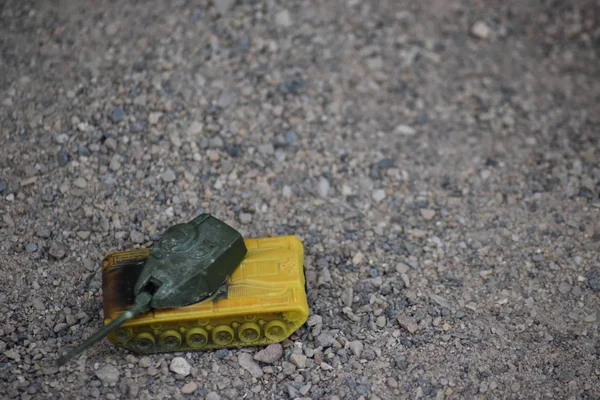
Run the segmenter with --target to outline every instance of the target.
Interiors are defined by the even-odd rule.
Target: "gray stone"
[[[191,123],[186,132],[188,136],[197,136],[203,133],[203,125],[200,121],[195,121]]]
[[[134,243],[141,244],[145,242],[144,234],[136,230],[132,230],[130,233],[129,237],[132,242]]]
[[[300,354],[291,354],[289,359],[292,364],[293,364],[298,368],[302,369],[306,367],[307,361],[307,356]]]
[[[587,274],[587,278],[588,284],[593,291],[596,292],[600,292],[600,268],[596,267],[589,270]]]
[[[16,362],[20,362],[21,360],[21,356],[19,352],[15,349],[11,349],[6,351],[5,350],[4,355],[7,357],[16,361]]]
[[[167,183],[168,183],[172,182],[176,180],[176,175],[173,170],[169,169],[167,169],[162,175],[162,180]]]
[[[121,162],[121,156],[118,154],[114,154],[109,164],[109,169],[114,172],[119,171],[122,165]]]
[[[436,214],[437,213],[433,210],[429,209],[420,209],[420,213],[424,220],[430,220],[434,218]]]
[[[91,233],[90,231],[78,231],[77,233],[77,237],[82,240],[86,240],[90,237]]]
[[[27,243],[25,246],[25,251],[28,253],[32,253],[36,251],[38,247],[37,246],[35,243]]]
[[[292,189],[287,185],[285,185],[282,190],[282,193],[283,197],[287,198],[291,197],[292,193]]]
[[[364,347],[363,343],[361,341],[355,340],[356,341],[349,342],[348,345],[350,349],[359,359],[363,351]]]
[[[269,143],[265,144],[262,144],[258,146],[258,151],[262,154],[266,155],[270,155],[274,154],[274,148],[273,144]]]
[[[384,189],[377,189],[372,192],[372,198],[378,203],[385,199],[386,195],[386,193]]]
[[[293,131],[287,131],[285,135],[285,140],[287,145],[293,145],[297,140],[297,134]]]
[[[198,386],[196,382],[192,381],[187,383],[181,388],[181,392],[184,394],[191,394],[195,392],[198,388]]]
[[[263,376],[263,371],[261,367],[254,361],[252,355],[248,353],[240,353],[238,356],[238,362],[240,366],[251,374],[255,378],[259,378]]]
[[[321,177],[318,183],[317,187],[317,191],[320,197],[325,198],[327,198],[330,186],[329,182],[326,178],[322,177]]]
[[[66,134],[60,134],[55,137],[55,139],[56,143],[61,144],[66,144],[69,140],[69,136]]]
[[[59,151],[58,153],[57,151],[56,157],[57,161],[60,166],[65,166],[69,163],[70,159],[70,158],[69,154],[65,151]]]
[[[138,362],[139,366],[143,368],[148,368],[151,364],[152,366],[152,361],[150,357],[144,356],[145,357],[141,357]]]
[[[351,307],[353,302],[354,295],[352,287],[346,287],[342,292],[341,298],[343,305],[347,307]]]
[[[270,364],[274,363],[282,357],[283,353],[283,349],[280,343],[276,343],[268,346],[260,351],[254,355],[254,360]]]
[[[227,349],[217,349],[214,354],[217,359],[224,359],[229,355],[230,351]]]
[[[32,301],[32,304],[35,309],[39,311],[41,311],[45,310],[45,306],[43,302],[40,300],[36,298],[35,297]]]
[[[450,309],[452,308],[452,306],[451,302],[447,299],[439,295],[435,294],[431,294],[428,296],[432,299],[431,300],[438,304],[439,306]]]
[[[181,357],[174,357],[169,366],[169,370],[177,374],[182,376],[186,376],[190,374],[191,370],[191,366],[185,358]]]
[[[233,92],[227,91],[222,93],[219,97],[218,102],[219,107],[225,109],[235,104],[237,99],[235,93]]]
[[[215,8],[220,15],[224,15],[230,11],[235,4],[236,0],[213,0],[213,5],[214,3]]]
[[[401,135],[408,136],[412,136],[416,134],[416,130],[408,125],[401,124],[396,127],[395,132]]]
[[[317,314],[312,314],[308,319],[307,321],[307,325],[310,327],[320,324],[322,324],[323,321],[321,316]]]
[[[113,137],[109,137],[105,140],[104,145],[108,150],[115,151],[117,148],[117,142]]]
[[[2,193],[7,189],[8,185],[5,181],[0,181],[0,193]]]
[[[252,221],[253,218],[251,213],[240,213],[239,216],[239,221],[243,224],[250,224]]]
[[[97,377],[103,383],[107,385],[113,385],[117,383],[119,379],[120,374],[119,370],[115,366],[107,364],[102,367],[94,372]]]
[[[566,281],[562,281],[559,285],[559,291],[561,294],[565,294],[569,293],[571,289],[571,285],[567,282]]]
[[[480,39],[484,39],[485,40],[489,38],[491,34],[491,30],[487,24],[485,22],[481,21],[477,21],[471,28],[471,34],[476,37]]]
[[[290,362],[284,361],[282,363],[282,373],[283,371],[284,375],[288,375],[288,376],[292,374],[296,371],[296,366]]]
[[[332,346],[336,341],[334,337],[331,334],[323,332],[319,336],[315,338],[315,340],[318,346],[327,347]]]
[[[211,392],[206,395],[205,400],[220,400],[221,398],[221,396],[215,392]]]
[[[417,323],[415,319],[409,316],[405,315],[399,315],[398,317],[397,315],[397,320],[400,326],[407,330],[409,333],[414,334],[419,328]]]
[[[57,333],[67,328],[68,326],[68,324],[63,322],[55,324],[55,325],[53,329],[54,332]]]
[[[58,241],[54,241],[51,246],[49,250],[49,254],[53,257],[57,259],[61,259],[65,257],[66,253],[66,251],[65,247],[63,243]]]
[[[122,121],[125,115],[125,114],[124,110],[120,107],[116,107],[110,112],[109,116],[110,120],[115,124],[117,124]]]
[[[88,147],[84,145],[79,145],[78,148],[78,154],[81,156],[88,157],[91,155],[90,151]]]
[[[283,27],[289,27],[293,24],[289,11],[285,10],[282,10],[276,14],[275,19],[276,24]]]
[[[219,137],[214,137],[209,140],[209,147],[214,148],[219,148],[223,147],[224,144],[222,139]]]
[[[80,177],[74,180],[73,185],[74,186],[80,189],[84,189],[87,187],[87,183],[85,179]]]
[[[397,264],[396,265],[396,271],[401,274],[404,274],[408,272],[410,268],[409,266],[403,263],[399,263]]]

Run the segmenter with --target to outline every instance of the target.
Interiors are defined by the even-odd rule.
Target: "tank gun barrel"
[[[129,320],[150,310],[150,304],[152,297],[148,292],[142,292],[136,297],[134,305],[123,313],[117,318],[99,330],[93,335],[77,347],[59,358],[57,362],[58,366],[63,366],[71,359],[101,340],[109,334],[113,330],[117,328]]]

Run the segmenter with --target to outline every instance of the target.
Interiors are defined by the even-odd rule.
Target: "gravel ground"
[[[6,398],[275,399],[496,399],[599,399],[600,395],[600,5],[599,1],[406,1],[311,0],[283,2],[248,0],[43,2],[7,0],[0,5],[0,329],[0,395]],[[140,357],[103,342],[60,370],[54,360],[102,324],[100,260],[111,251],[150,245],[169,225],[188,220],[205,210],[237,227],[247,238],[294,234],[304,241],[312,318],[282,346]]]

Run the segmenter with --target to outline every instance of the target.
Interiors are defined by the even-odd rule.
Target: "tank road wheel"
[[[283,313],[283,317],[285,321],[293,323],[297,323],[298,322],[302,319],[302,315],[300,312],[296,311],[291,311]]]
[[[215,343],[219,345],[226,345],[232,342],[234,338],[234,334],[233,329],[229,326],[223,325],[215,327],[212,333],[212,338]]]
[[[154,348],[155,344],[155,339],[153,335],[149,333],[139,333],[134,340],[134,345],[137,350],[142,353],[148,353]]]
[[[160,345],[163,349],[168,350],[175,350],[180,346],[182,341],[180,333],[174,330],[169,330],[165,332],[160,336]]]
[[[191,328],[186,335],[186,343],[192,348],[198,349],[207,344],[208,340],[208,334],[205,329],[201,328]]]
[[[265,327],[265,336],[269,339],[276,342],[280,342],[285,338],[287,329],[285,324],[279,320],[274,320],[267,323]]]
[[[260,335],[260,328],[257,323],[251,322],[247,322],[242,325],[238,331],[238,335],[240,340],[246,343],[250,343],[254,342],[259,339]]]
[[[117,341],[121,343],[125,343],[129,341],[132,338],[133,334],[131,328],[121,327],[117,328],[114,332],[114,336]]]

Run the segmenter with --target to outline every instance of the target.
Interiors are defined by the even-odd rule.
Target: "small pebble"
[[[220,400],[221,398],[221,396],[215,392],[211,392],[206,395],[205,400]]]
[[[169,366],[169,370],[177,374],[182,376],[186,376],[190,374],[191,370],[191,367],[187,360],[182,357],[174,357]]]
[[[80,177],[74,180],[76,181],[73,182],[73,186],[78,187],[76,188],[84,189],[87,187],[87,183],[86,180]]]
[[[412,317],[405,315],[399,315],[398,317],[397,315],[397,320],[400,326],[406,329],[409,333],[413,334],[414,333],[418,330],[418,325],[415,319]]]
[[[434,218],[436,214],[437,213],[433,210],[429,209],[420,209],[420,213],[422,217],[426,220],[430,220]]]
[[[124,110],[120,107],[116,107],[110,112],[109,116],[110,120],[115,124],[117,124],[122,121],[125,115],[125,114]]]
[[[322,177],[321,177],[318,183],[317,187],[317,191],[320,197],[325,198],[327,198],[330,186],[329,182],[326,178]]]
[[[230,351],[227,349],[217,349],[214,354],[216,358],[220,359],[224,359],[229,355]]]
[[[77,233],[77,237],[83,240],[87,240],[90,236],[91,232],[89,231],[78,231]]]
[[[489,27],[485,22],[481,21],[477,21],[471,28],[471,34],[476,37],[480,39],[484,39],[484,40],[489,38],[491,33],[491,29]]]
[[[60,134],[55,137],[55,139],[56,143],[60,144],[64,144],[68,142],[69,140],[69,136],[65,134]]]
[[[252,355],[248,353],[240,353],[238,356],[238,362],[240,366],[251,374],[255,378],[259,378],[263,375],[263,371],[261,367],[254,361]]]
[[[289,11],[285,10],[282,10],[276,14],[275,21],[277,25],[284,27],[290,27],[292,24],[292,20]]]
[[[159,121],[163,114],[160,112],[153,112],[149,114],[148,121],[150,125],[156,125]]]
[[[308,318],[307,323],[307,325],[310,327],[320,324],[322,324],[323,320],[321,316],[317,314],[313,314]]]
[[[253,218],[251,213],[240,213],[239,215],[239,219],[240,223],[245,224],[249,224],[251,223]]]
[[[104,142],[104,146],[108,149],[114,151],[117,149],[117,141],[112,137],[108,137]]]
[[[386,193],[384,189],[377,189],[373,191],[372,196],[373,200],[374,200],[378,203],[385,199],[386,195]]]
[[[356,341],[349,342],[348,345],[350,349],[354,354],[356,357],[360,358],[361,355],[363,351],[364,347],[363,343],[360,341],[356,340]]]
[[[103,383],[108,385],[115,384],[118,382],[120,374],[119,370],[113,365],[105,365],[94,372],[95,374]]]
[[[188,136],[197,136],[201,134],[203,130],[203,125],[202,123],[198,121],[194,121],[188,128],[186,132]]]
[[[413,128],[407,125],[401,124],[396,127],[396,133],[406,136],[412,136],[416,134],[416,130]]]
[[[215,8],[218,12],[220,15],[224,15],[229,12],[236,2],[236,0],[213,0],[212,4],[213,3]]]
[[[259,145],[258,148],[259,152],[262,154],[269,155],[274,154],[274,148],[272,144],[270,143],[266,143],[268,144]]]
[[[195,392],[198,388],[198,385],[193,381],[186,383],[181,389],[181,392],[184,394],[191,394]]]
[[[63,242],[56,241],[54,242],[53,242],[49,250],[49,254],[53,257],[57,259],[61,259],[66,256],[66,251],[65,246],[61,243]]]
[[[296,366],[298,368],[302,369],[306,367],[307,359],[308,358],[304,355],[298,354],[294,354],[290,355],[290,362]]]
[[[25,251],[28,253],[32,253],[36,251],[37,249],[37,245],[34,243],[27,243],[25,246]]]
[[[143,368],[148,368],[152,363],[152,361],[150,357],[144,356],[145,357],[141,357],[138,362],[139,366]]]
[[[268,346],[260,351],[254,355],[254,360],[262,362],[269,364],[273,364],[282,357],[283,353],[283,349],[280,343],[276,343]]]
[[[167,169],[162,175],[162,180],[167,183],[168,183],[172,182],[176,180],[176,176],[173,170],[169,169]]]
[[[283,187],[282,194],[285,198],[287,198],[291,197],[292,193],[292,189],[288,186],[286,185]]]
[[[65,166],[69,163],[70,159],[70,158],[69,154],[65,151],[58,151],[56,155],[57,161],[60,166]]]
[[[141,244],[145,242],[144,234],[136,230],[132,230],[129,235],[130,240],[134,243]]]
[[[78,148],[78,152],[80,156],[89,157],[91,153],[88,147],[84,145],[80,145]]]
[[[588,284],[593,291],[596,292],[600,292],[600,267],[596,267],[589,270],[587,274],[587,278]]]

